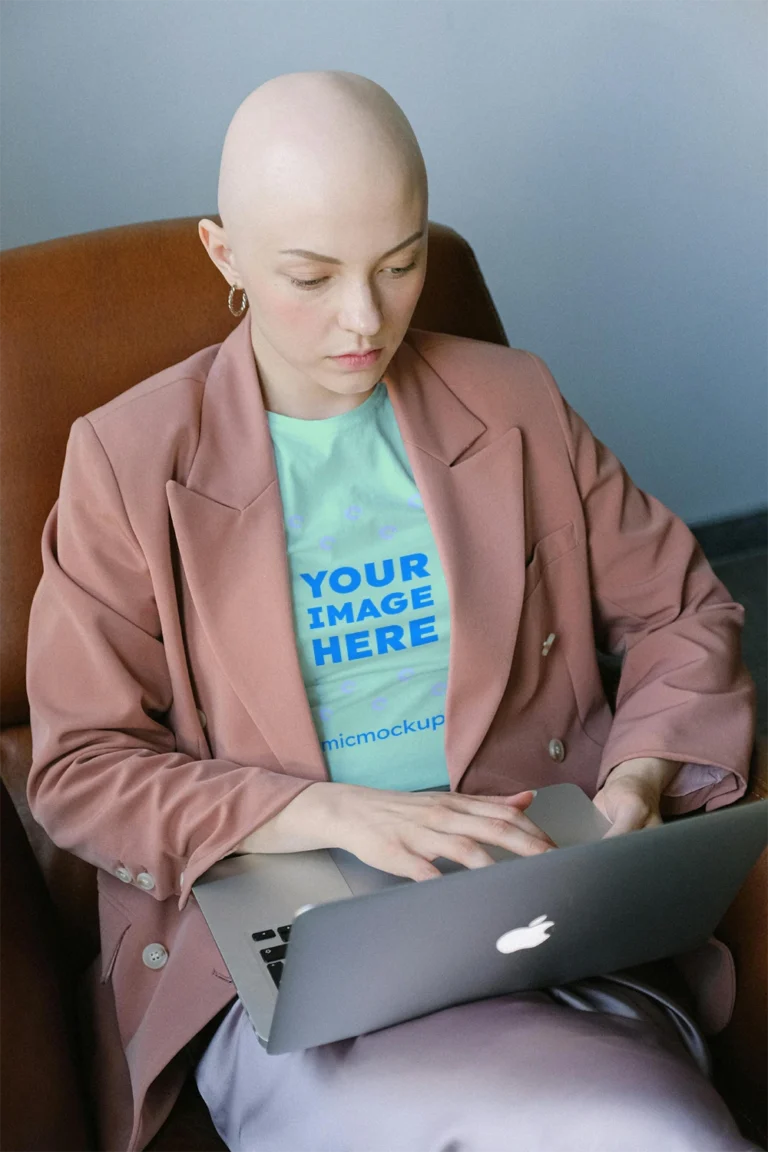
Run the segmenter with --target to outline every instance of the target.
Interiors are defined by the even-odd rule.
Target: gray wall
[[[2,245],[8,247],[133,221],[214,211],[217,167],[224,130],[238,102],[269,76],[302,69],[339,68],[366,74],[386,87],[405,110],[420,140],[430,175],[430,217],[459,229],[473,245],[512,344],[531,349],[546,359],[567,398],[620,457],[635,480],[690,523],[753,511],[766,502],[766,190],[767,184],[766,7],[762,2],[665,0],[530,2],[428,0],[313,2],[237,0],[4,0],[2,15]]]

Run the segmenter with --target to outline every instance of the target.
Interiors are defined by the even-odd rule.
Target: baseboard
[[[710,561],[741,553],[768,549],[768,508],[762,508],[750,514],[688,525]]]

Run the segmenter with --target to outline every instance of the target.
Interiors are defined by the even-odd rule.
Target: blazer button
[[[550,633],[544,641],[542,645],[542,649],[541,652],[542,656],[547,656],[556,638],[556,633]]]
[[[198,709],[197,710],[198,717],[202,728],[205,729],[207,726],[207,718],[205,714],[202,710]]]
[[[149,968],[155,970],[164,967],[168,959],[168,953],[162,944],[157,943],[153,943],[144,948],[142,955],[142,962]]]
[[[130,870],[121,864],[115,870],[115,876],[124,883],[133,883],[133,876]]]
[[[548,750],[551,759],[557,762],[562,762],[565,758],[566,752],[564,743],[560,740],[556,738],[549,741]]]
[[[147,891],[151,891],[155,886],[155,881],[152,875],[147,872],[140,872],[136,878],[136,885]]]

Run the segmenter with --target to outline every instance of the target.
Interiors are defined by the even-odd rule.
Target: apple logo
[[[496,941],[496,949],[503,953],[509,953],[538,946],[551,936],[548,930],[554,926],[554,922],[547,919],[546,915],[542,915],[533,919],[528,926],[516,928],[505,933]]]

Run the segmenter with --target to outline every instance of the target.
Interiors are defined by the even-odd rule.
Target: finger
[[[517,854],[527,856],[539,854],[557,846],[544,832],[521,814],[514,816],[512,812],[497,812],[489,818],[472,813],[445,810],[431,814],[430,825],[431,830],[443,835],[460,835],[479,843],[494,845]]]
[[[493,818],[505,819],[522,827],[531,834],[549,840],[545,833],[523,812],[523,808],[528,806],[536,794],[530,789],[527,793],[521,793],[514,797],[482,796],[464,796],[452,794],[448,805],[451,809]],[[523,804],[517,804],[517,796],[523,797]],[[509,803],[512,798],[516,803]]]
[[[627,797],[622,800],[621,804],[617,806],[613,814],[613,824],[603,838],[608,838],[641,828],[644,826],[650,814],[647,805],[637,797]]]
[[[555,843],[545,831],[526,815],[517,809],[513,807],[504,812],[483,813],[492,820],[504,820],[512,828],[516,829],[537,841],[541,841],[546,847],[557,847]]]
[[[536,794],[535,790],[529,789],[514,794],[498,796],[477,796],[477,799],[501,805],[512,805],[519,809],[527,808],[532,802]]]
[[[431,797],[438,797],[444,800],[458,800],[472,803],[483,802],[501,806],[513,806],[519,809],[523,809],[529,806],[536,794],[535,790],[530,789],[518,793],[507,795],[475,795],[455,793],[433,792],[413,793],[409,795],[427,795]]]
[[[439,805],[440,812],[448,811],[484,820],[483,828],[471,827],[470,834],[486,843],[497,843],[497,840],[488,840],[485,834],[488,820],[502,822],[512,828],[518,829],[547,847],[556,846],[547,834],[527,816],[515,806],[486,804],[484,798],[452,797],[453,802]],[[431,815],[431,824],[439,830],[453,831],[455,826],[450,823],[442,823],[447,819],[434,808]],[[506,847],[506,843],[500,843],[499,846]]]
[[[506,828],[499,826],[498,818],[492,818],[486,825],[488,831],[484,831],[478,835],[483,843],[493,844],[520,855],[535,855],[556,848],[557,844],[541,828],[525,817],[520,816],[515,822],[504,821]]]
[[[449,835],[430,832],[428,829],[420,829],[418,836],[412,838],[409,844],[410,849],[431,860],[441,857],[454,861],[470,869],[482,868],[495,863],[494,859],[473,837],[462,834],[453,834]]]
[[[443,874],[424,856],[411,850],[402,843],[396,849],[387,854],[384,860],[377,854],[375,859],[366,855],[359,854],[359,859],[375,868],[419,882],[425,880],[439,877]]]

